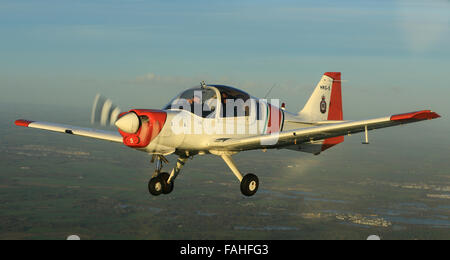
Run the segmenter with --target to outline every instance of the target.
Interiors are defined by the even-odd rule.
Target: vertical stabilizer
[[[310,122],[314,122],[332,120],[343,120],[342,98],[341,83],[341,72],[326,72],[322,77],[308,101],[304,107],[299,113],[299,115],[301,118]]]
[[[325,72],[310,98],[304,107],[299,113],[299,117],[303,120],[308,122],[331,121],[339,121],[343,120],[342,96],[341,83],[341,72]],[[344,141],[344,136],[339,136],[322,140],[314,144],[310,144],[304,145],[303,151],[318,154]]]

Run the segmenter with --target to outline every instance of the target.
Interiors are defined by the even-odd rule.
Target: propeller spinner
[[[115,122],[115,126],[119,128],[122,131],[126,133],[132,134],[137,133],[138,129],[139,131],[140,125],[141,123],[139,117],[133,112],[131,112],[126,114],[121,117]]]

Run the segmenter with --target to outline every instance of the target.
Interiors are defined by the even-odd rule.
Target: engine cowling
[[[130,147],[137,148],[143,148],[148,146],[152,140],[153,140],[158,136],[165,124],[167,117],[166,112],[158,110],[144,109],[134,109],[120,115],[118,119],[115,124],[118,128],[119,133],[122,135],[124,144]]]

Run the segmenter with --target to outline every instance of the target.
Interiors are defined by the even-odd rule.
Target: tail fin
[[[326,72],[321,79],[310,98],[304,107],[299,113],[299,116],[308,121],[312,122],[332,120],[343,120],[342,98],[341,87],[341,72]]]
[[[304,108],[299,113],[300,117],[310,122],[325,121],[338,121],[343,120],[342,95],[341,84],[341,72],[325,72]],[[318,154],[344,141],[344,135],[336,137],[325,139],[320,146],[315,147],[315,154]],[[310,146],[316,146],[315,144]]]

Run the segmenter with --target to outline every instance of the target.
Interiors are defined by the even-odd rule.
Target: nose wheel
[[[164,172],[158,175],[158,176],[151,178],[148,185],[148,189],[151,195],[156,196],[158,196],[162,194],[168,194],[172,192],[174,188],[174,182],[169,183],[167,182],[170,176],[168,173]]]
[[[160,176],[155,177],[151,178],[148,185],[148,189],[151,195],[156,196],[158,196],[162,194],[163,180]]]
[[[152,162],[156,162],[156,168],[155,173],[148,183],[148,189],[150,194],[154,196],[158,196],[162,194],[169,194],[173,191],[174,187],[174,182],[176,178],[185,164],[189,157],[183,156],[179,157],[176,164],[170,175],[168,172],[162,172],[162,166],[163,166],[162,162],[168,164],[168,160],[163,156],[159,155],[152,158]]]

